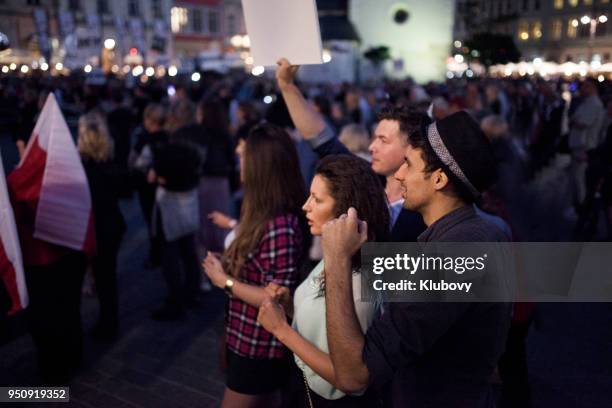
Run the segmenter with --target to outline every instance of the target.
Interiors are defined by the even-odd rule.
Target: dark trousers
[[[30,301],[28,309],[32,337],[37,350],[38,363],[45,385],[65,383],[80,363],[82,357],[83,341],[80,310],[81,298],[81,289],[86,266],[84,254],[75,252],[50,265],[40,266],[26,266],[25,271]]]
[[[102,330],[110,333],[118,331],[118,298],[117,275],[117,258],[120,240],[107,248],[99,247],[99,252],[92,262],[92,267],[96,288],[97,295],[99,300],[100,308],[98,323],[98,327]]]
[[[196,297],[199,290],[200,280],[200,269],[195,246],[195,234],[190,234],[173,241],[167,241],[162,236],[162,267],[163,275],[167,285],[168,291],[168,296],[166,302],[167,306],[173,308],[182,309],[185,302],[193,301]],[[162,230],[160,224],[158,231]]]
[[[152,217],[155,200],[155,195],[156,185],[147,183],[146,179],[140,180],[139,178],[137,186],[138,193],[141,210],[149,231],[149,261],[154,265],[159,265],[161,261],[160,257],[161,250],[160,246],[161,244],[159,239],[151,234],[151,227]]]

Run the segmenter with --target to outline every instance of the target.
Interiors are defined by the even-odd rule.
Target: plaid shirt
[[[298,216],[291,214],[286,214],[275,218],[270,221],[257,249],[248,255],[242,270],[241,281],[247,284],[263,287],[272,282],[289,288],[293,290],[297,284],[298,270],[304,239],[300,228]],[[258,308],[252,306],[235,297],[230,297],[226,318],[227,347],[233,352],[241,356],[254,359],[269,359],[285,357],[286,349],[274,336],[257,323]]]

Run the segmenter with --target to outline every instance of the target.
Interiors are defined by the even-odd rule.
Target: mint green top
[[[321,296],[321,286],[323,267],[323,261],[321,261],[297,289],[294,296],[294,317],[292,326],[299,334],[325,353],[329,354],[326,326],[326,309],[324,292]],[[296,355],[294,355],[296,363],[303,372],[311,389],[322,397],[331,400],[338,399],[346,395],[319,376]],[[361,278],[359,274],[353,272],[353,295],[356,313],[364,334],[372,322],[375,312],[375,304],[361,301]]]

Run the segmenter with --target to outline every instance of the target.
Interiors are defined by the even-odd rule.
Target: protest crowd
[[[308,84],[297,81],[297,68],[282,58],[274,76],[255,77],[241,72],[205,72],[197,83],[186,78],[149,78],[148,82],[126,85],[125,79],[109,75],[104,83],[90,83],[86,76],[3,76],[0,80],[0,128],[12,137],[20,156],[20,164],[6,173],[6,184],[18,232],[29,304],[25,310],[45,385],[64,385],[79,368],[84,338],[80,312],[82,291],[95,293],[99,301],[99,317],[93,336],[113,343],[123,331],[118,311],[117,255],[127,228],[120,209],[121,200],[137,199],[148,229],[148,257],[144,266],[162,275],[167,289],[166,301],[150,313],[156,322],[179,321],[213,289],[227,292],[224,338],[220,345],[227,379],[223,407],[373,407],[456,407],[529,406],[530,393],[525,360],[525,339],[532,320],[532,305],[497,303],[452,304],[360,302],[360,248],[364,242],[474,242],[611,240],[612,236],[612,87],[592,79],[466,78],[419,85],[409,80],[361,84]],[[5,272],[0,287],[1,315],[20,310],[17,284]],[[490,392],[493,377],[501,382],[501,396]],[[556,195],[542,196],[543,185]]]

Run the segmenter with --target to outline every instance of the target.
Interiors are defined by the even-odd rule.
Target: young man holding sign
[[[369,147],[372,158],[372,170],[379,175],[385,177],[386,183],[385,189],[389,203],[392,227],[391,232],[391,240],[398,242],[416,241],[417,237],[425,228],[422,218],[418,213],[412,210],[402,208],[403,201],[400,183],[393,176],[403,163],[403,152],[408,142],[407,135],[417,130],[423,125],[430,122],[429,118],[424,114],[409,109],[399,108],[391,108],[382,112],[379,118],[380,122],[375,131],[375,137]],[[294,82],[298,67],[290,65],[289,61],[284,58],[278,61],[278,68],[276,73],[277,83],[285,101],[292,119],[301,135],[308,141],[315,152],[321,157],[333,154],[351,154],[348,150],[335,136],[334,132],[308,102]]]

